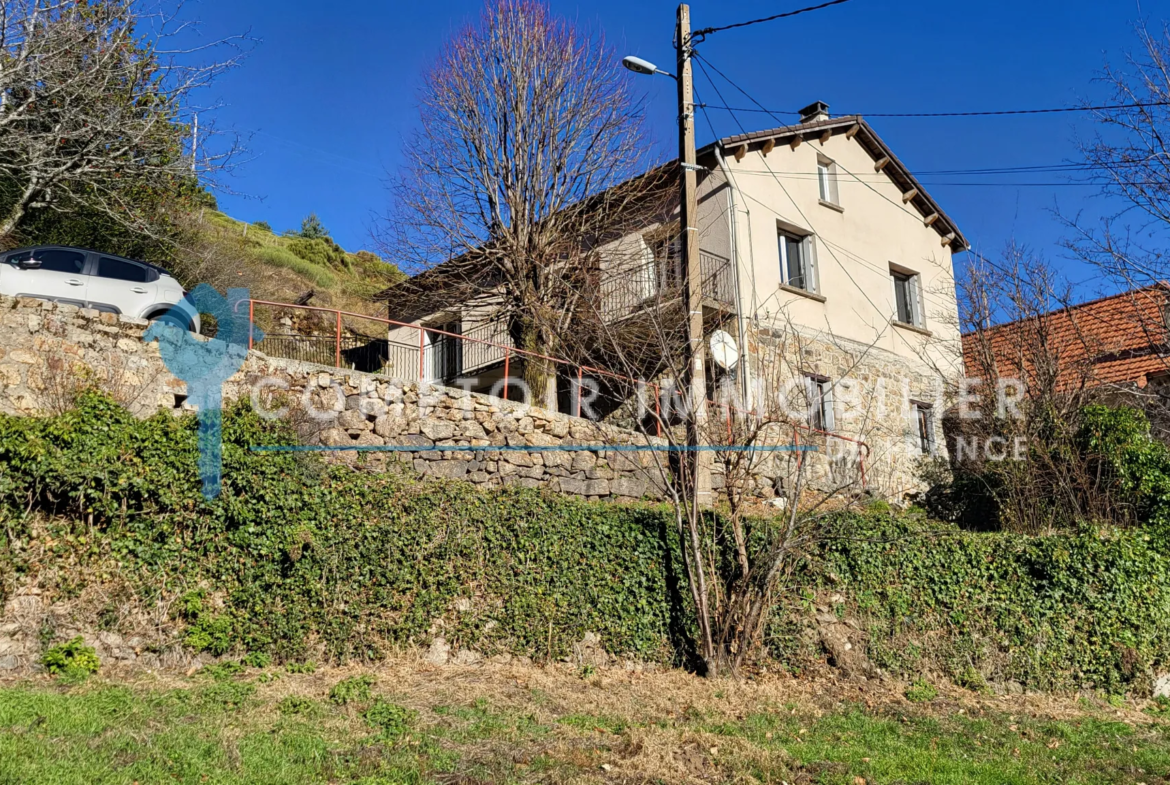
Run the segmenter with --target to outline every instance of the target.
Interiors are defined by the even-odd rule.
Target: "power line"
[[[943,112],[876,113],[862,112],[846,112],[843,116],[854,115],[869,117],[892,118],[939,118],[1008,116],[1103,111],[1163,107],[1170,106],[1170,101],[1072,107],[1058,107],[998,110]],[[734,112],[766,113],[773,116],[780,115],[799,115],[798,112],[787,110],[771,110],[757,104],[759,108],[734,107],[723,105],[706,105],[705,108]]]
[[[849,2],[849,0],[832,0],[820,4],[753,20],[716,27],[703,28],[692,33],[692,43],[697,38],[701,38],[712,33],[735,29],[783,18],[791,17],[810,12],[815,11]]]

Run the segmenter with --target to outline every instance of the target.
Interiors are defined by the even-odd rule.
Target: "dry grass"
[[[369,673],[375,678],[374,694],[416,712],[410,734],[389,745],[398,767],[408,758],[423,782],[660,782],[664,783],[757,782],[1165,782],[1144,769],[1149,760],[1168,760],[1162,721],[1142,712],[1140,702],[1115,707],[1096,698],[1031,695],[988,696],[939,685],[940,696],[929,704],[912,704],[902,696],[904,685],[892,682],[846,682],[826,674],[809,680],[768,675],[754,680],[704,680],[680,671],[605,669],[590,673],[565,665],[542,667],[497,660],[473,666],[436,666],[409,652],[372,667],[331,667],[299,675],[272,668],[235,678],[256,688],[246,710],[216,716],[214,727],[225,749],[237,750],[243,739],[282,728],[289,698],[307,699],[312,726],[325,737],[352,742],[369,736],[360,705],[335,706],[328,700],[331,687],[344,679]],[[102,673],[142,695],[201,689],[210,679],[197,673]],[[924,731],[933,737],[926,750],[900,750]],[[1132,748],[1134,759],[1122,765],[1116,750]],[[911,779],[925,764],[929,779]],[[1121,734],[1127,736],[1121,748],[1108,745]],[[362,755],[385,760],[361,744]],[[1106,727],[1101,738],[1084,734]],[[938,742],[938,760],[929,756]],[[906,779],[882,777],[891,771]],[[976,759],[962,763],[969,751]]]

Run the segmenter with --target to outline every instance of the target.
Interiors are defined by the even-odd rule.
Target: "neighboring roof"
[[[915,193],[909,201],[922,215],[924,221],[933,215],[937,216],[930,224],[942,238],[952,237],[950,244],[954,250],[965,251],[971,246],[953,220],[948,216],[886,144],[860,115],[850,115],[815,121],[725,137],[707,145],[698,152],[700,156],[713,151],[716,145],[734,155],[737,150],[747,151],[753,145],[793,138],[798,136],[802,138],[841,133],[851,134],[876,163],[888,158],[882,169],[904,194]]]
[[[977,377],[982,373],[978,353],[990,347],[1001,379],[1024,376],[1033,371],[1034,359],[1032,355],[1042,339],[1046,355],[1059,362],[1058,387],[1134,384],[1143,388],[1151,377],[1170,373],[1170,345],[1167,334],[1166,309],[1170,302],[1170,285],[1163,283],[1128,291],[1050,312],[1041,316],[1011,322],[962,335],[964,360],[968,377]]]

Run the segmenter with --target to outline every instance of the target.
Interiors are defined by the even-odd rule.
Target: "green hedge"
[[[196,469],[195,419],[164,414],[139,421],[100,395],[86,394],[74,410],[55,417],[0,419],[0,594],[11,590],[25,572],[62,576],[54,590],[68,596],[117,573],[143,600],[170,599],[190,645],[217,653],[255,651],[295,659],[319,642],[333,658],[377,658],[399,643],[428,644],[436,619],[453,645],[541,658],[565,656],[586,631],[598,632],[609,650],[663,662],[682,662],[691,623],[679,569],[672,515],[663,506],[590,503],[525,489],[486,491],[461,482],[419,482],[409,477],[327,467],[314,455],[252,452],[249,445],[288,443],[292,434],[240,407],[225,413],[224,490],[215,502],[204,502]],[[1141,687],[1170,659],[1170,567],[1163,541],[1151,533],[1091,530],[1044,537],[966,532],[919,516],[840,515],[781,597],[766,641],[773,656],[795,670],[823,658],[815,635],[815,608],[843,599],[833,610],[858,622],[868,636],[868,653],[878,666],[903,676],[940,668],[962,683],[1014,680],[1032,688]]]
[[[585,631],[597,631],[610,649],[662,661],[670,660],[671,598],[661,509],[588,504],[522,489],[484,492],[462,483],[417,483],[396,475],[327,468],[314,456],[251,452],[248,445],[286,443],[290,434],[239,407],[225,414],[223,493],[214,503],[202,500],[196,469],[195,420],[162,414],[141,422],[104,398],[86,394],[76,410],[51,418],[0,418],[0,494],[7,509],[7,535],[26,542],[31,532],[11,529],[29,503],[53,515],[45,541],[57,557],[92,565],[116,565],[142,597],[182,597],[175,613],[188,621],[188,643],[219,653],[229,650],[267,651],[283,657],[298,657],[315,638],[336,658],[377,658],[392,644],[429,642],[433,621],[446,619],[444,633],[454,646],[472,646],[485,653],[508,651],[542,658],[564,656]],[[12,576],[36,568],[22,547],[3,547]],[[72,593],[104,569],[71,570]]]
[[[1152,674],[1170,664],[1170,563],[1164,541],[1145,532],[1088,528],[1076,533],[1033,537],[1002,533],[970,533],[924,517],[875,514],[838,519],[806,574],[801,599],[786,604],[797,612],[777,617],[772,630],[775,652],[799,667],[809,607],[831,603],[834,594],[845,601],[831,610],[859,622],[868,637],[868,654],[877,666],[902,675],[940,669],[962,684],[1015,681],[1034,689],[1078,689],[1088,686],[1117,692],[1129,686],[1145,688]]]

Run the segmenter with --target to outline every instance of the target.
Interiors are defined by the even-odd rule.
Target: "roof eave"
[[[924,222],[933,215],[937,217],[930,224],[956,253],[970,249],[969,243],[956,224],[926,191],[916,178],[861,116],[850,115],[815,122],[781,127],[769,130],[725,137],[702,147],[697,154],[701,156],[712,153],[717,147],[734,156],[736,150],[746,150],[753,146],[798,136],[802,137],[851,132],[875,162],[888,159],[882,170],[887,172],[905,195],[914,192],[909,201],[921,214]]]

